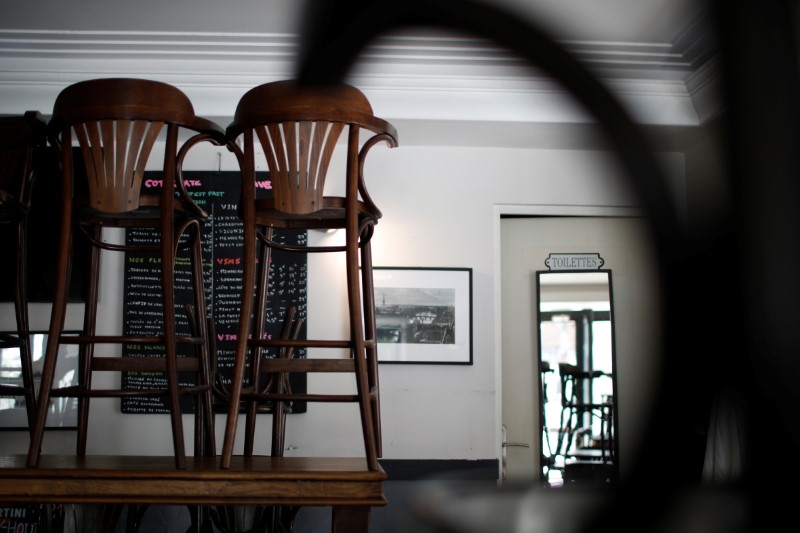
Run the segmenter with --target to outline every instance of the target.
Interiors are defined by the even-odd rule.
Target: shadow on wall
[[[725,146],[723,168],[731,168],[726,185],[734,192],[733,209],[715,220],[688,227],[680,226],[663,177],[641,132],[599,81],[542,30],[486,3],[461,0],[409,0],[389,3],[376,0],[318,0],[308,12],[298,76],[303,83],[341,82],[363,47],[378,35],[406,26],[432,25],[467,31],[505,46],[561,82],[592,114],[619,155],[629,183],[649,212],[650,227],[663,274],[665,350],[663,379],[646,437],[631,476],[585,530],[610,531],[635,526],[638,531],[670,530],[670,524],[681,523],[672,499],[710,487],[701,478],[703,458],[689,443],[708,430],[712,404],[722,392],[743,404],[745,426],[771,428],[766,439],[749,432],[741,450],[744,471],[714,488],[733,493],[751,514],[748,520],[738,522],[736,530],[782,524],[789,496],[779,490],[778,476],[790,481],[797,479],[795,462],[764,465],[758,459],[774,456],[774,442],[789,450],[798,446],[798,430],[788,423],[793,378],[800,363],[796,334],[800,311],[793,303],[800,299],[797,269],[800,241],[798,158],[794,149],[798,145],[797,56],[792,35],[793,5],[785,0],[755,5],[739,1],[709,2],[721,60],[726,114],[721,120]],[[694,519],[688,510],[684,520]],[[710,506],[705,515],[717,512]]]

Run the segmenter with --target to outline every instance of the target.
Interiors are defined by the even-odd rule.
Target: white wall
[[[366,171],[371,194],[384,213],[373,242],[374,262],[378,266],[469,267],[473,269],[474,364],[470,366],[388,365],[381,367],[385,455],[389,458],[495,458],[499,447],[498,384],[499,362],[497,219],[505,207],[569,208],[636,205],[618,181],[621,174],[612,155],[587,149],[596,146],[582,110],[553,82],[517,68],[486,65],[481,44],[449,38],[423,46],[413,37],[371,50],[371,60],[357,67],[351,82],[366,92],[379,116],[398,123],[401,147],[391,150],[374,148]],[[5,14],[0,59],[0,112],[9,114],[36,108],[47,116],[58,93],[66,84],[85,79],[126,75],[155,79],[179,86],[191,98],[198,115],[230,119],[239,97],[256,84],[292,76],[299,42],[297,33],[306,3],[295,0],[243,0],[232,6],[203,1],[119,3],[115,1],[85,0],[76,5],[48,0],[32,0]],[[696,93],[673,73],[659,80],[648,69],[642,77],[634,72],[606,81],[640,124],[697,126]],[[119,415],[118,400],[95,401],[89,453],[171,454],[169,423],[164,415]],[[360,453],[358,421],[352,406],[311,405],[309,413],[290,417],[286,442],[299,454]],[[343,330],[337,309],[345,300],[342,286],[325,284],[323,274],[333,270],[330,262],[309,264],[309,336]],[[121,263],[108,258],[101,294],[101,326],[110,332],[121,330]],[[675,152],[663,158],[681,204],[685,193],[683,157]],[[44,442],[44,453],[74,450],[73,432],[49,432]],[[28,438],[24,432],[5,433],[0,441],[0,454],[26,451]],[[211,149],[190,155],[187,169],[217,169],[217,149]],[[47,329],[47,305],[32,305],[33,328]],[[13,329],[11,306],[0,306],[0,328]],[[234,170],[234,157],[223,152],[223,170]],[[68,327],[80,327],[78,312],[70,313]]]
[[[470,366],[384,365],[380,367],[384,448],[386,458],[484,459],[496,457],[498,439],[496,363],[499,359],[495,310],[497,284],[495,219],[497,205],[580,206],[635,206],[619,178],[620,174],[613,155],[595,151],[402,146],[402,130],[399,149],[374,148],[366,170],[368,188],[384,214],[372,243],[375,266],[472,267],[473,273],[474,364]],[[93,403],[88,453],[171,454],[170,431],[166,415],[120,415],[117,400],[100,400]],[[289,417],[286,444],[294,449],[286,454],[314,455],[360,455],[362,447],[355,407],[309,404],[309,413]],[[342,288],[320,282],[328,265],[312,265],[309,274],[309,338],[338,328],[336,305],[345,303]],[[101,326],[111,331],[120,328],[121,296],[121,263],[108,262],[101,295]],[[73,432],[47,432],[43,453],[70,452],[74,449]],[[0,441],[0,454],[26,452],[27,433],[6,433]],[[680,191],[683,187],[683,157],[673,153],[662,158]],[[217,168],[216,150],[191,155],[187,168]],[[47,307],[38,305],[33,308],[33,328],[47,328]],[[11,306],[3,305],[0,327],[13,328]],[[223,169],[233,169],[233,159],[225,153]],[[266,437],[259,444],[257,452],[269,451]],[[266,418],[258,424],[266,436],[269,425]],[[217,416],[219,445],[224,419]]]

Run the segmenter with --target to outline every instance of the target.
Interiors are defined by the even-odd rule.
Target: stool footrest
[[[30,393],[30,391],[27,387],[12,385],[0,385],[0,395],[26,395]]]
[[[165,340],[163,336],[151,336],[147,337],[127,336],[95,335],[91,336],[73,335],[61,335],[59,338],[59,344],[134,344],[165,345]],[[205,341],[202,337],[181,336],[176,336],[176,342],[179,344],[201,344]]]
[[[301,373],[324,372],[354,372],[356,362],[352,359],[316,359],[300,358],[296,359],[277,358],[273,359],[261,359],[260,366],[261,373]]]
[[[21,348],[26,342],[24,336],[19,336],[15,334],[0,333],[0,348]]]
[[[358,401],[358,395],[330,394],[306,394],[296,393],[298,394],[284,393],[280,394],[276,393],[254,393],[242,393],[241,397],[243,400],[270,401],[302,401],[326,403],[352,403]]]
[[[134,371],[166,371],[166,359],[162,357],[104,357],[96,356],[92,358],[91,367],[92,371],[105,371],[109,372]],[[187,371],[196,371],[198,367],[198,359],[193,357],[179,357],[176,359],[178,372]]]
[[[248,340],[248,346],[271,347],[311,348],[341,348],[352,349],[355,343],[349,340],[330,340],[308,339],[276,338],[270,339],[252,339]],[[375,340],[365,340],[364,345],[368,348],[372,348],[376,346]]]
[[[88,390],[84,387],[80,386],[72,386],[53,389],[50,394],[51,397],[79,397],[102,398],[143,397],[154,397],[167,396],[169,391],[165,388],[161,389],[94,389]],[[206,385],[184,387],[178,388],[178,394],[194,394],[210,390],[210,386]]]

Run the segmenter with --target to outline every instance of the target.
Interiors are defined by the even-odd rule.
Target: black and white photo
[[[379,362],[388,363],[472,364],[471,299],[471,268],[374,267],[374,276],[376,318]]]

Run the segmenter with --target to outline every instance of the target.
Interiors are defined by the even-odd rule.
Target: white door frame
[[[501,469],[502,439],[503,405],[502,342],[502,317],[501,240],[501,216],[506,215],[544,216],[552,217],[567,216],[606,217],[646,217],[646,210],[638,207],[622,206],[595,206],[549,205],[494,204],[493,209],[493,216],[494,262],[493,266],[494,294],[495,386],[495,455],[498,460],[498,484],[502,483]]]

